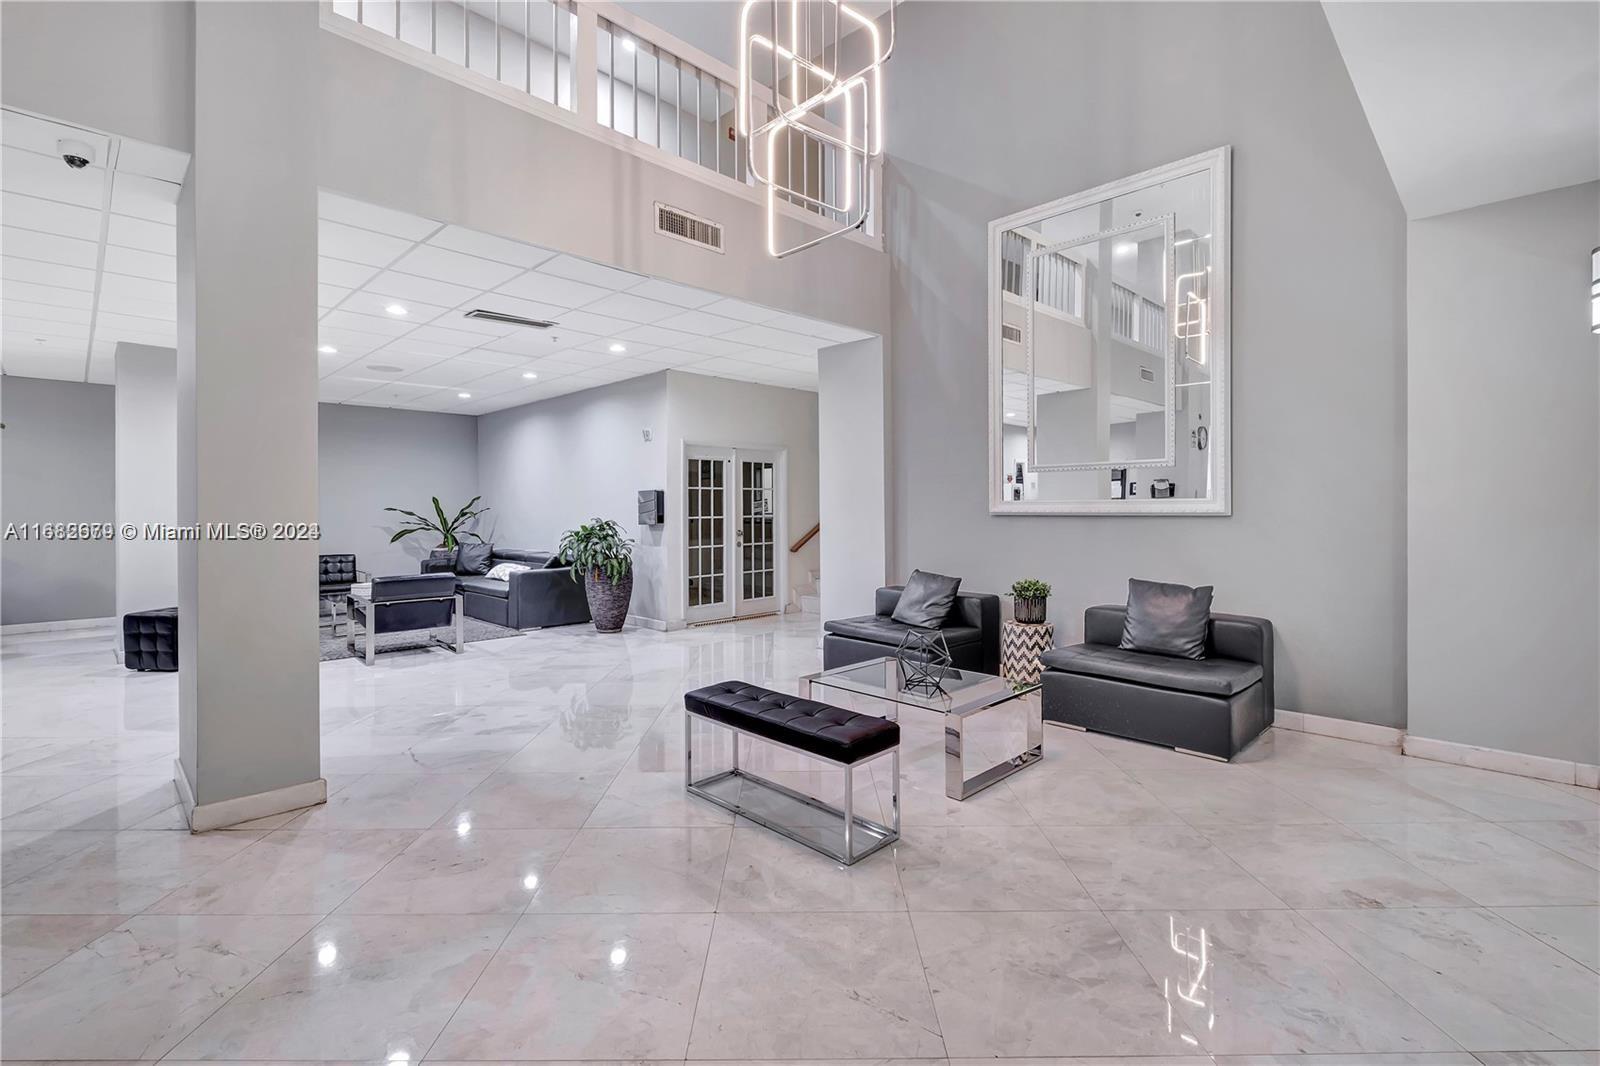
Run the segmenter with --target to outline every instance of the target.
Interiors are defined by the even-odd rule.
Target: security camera
[[[57,142],[56,148],[65,163],[72,169],[78,170],[88,167],[94,160],[94,149],[88,144],[79,140],[69,139],[62,139]]]

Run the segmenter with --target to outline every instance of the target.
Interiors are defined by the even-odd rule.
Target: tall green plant
[[[560,559],[572,565],[572,577],[575,582],[582,575],[592,573],[602,574],[615,586],[631,571],[633,540],[625,536],[621,527],[615,520],[597,518],[563,534],[557,549]]]
[[[483,539],[476,531],[463,529],[464,525],[489,511],[488,507],[474,509],[474,505],[481,499],[481,495],[473,497],[452,519],[447,517],[438,497],[431,497],[436,518],[429,518],[412,511],[388,506],[384,510],[406,515],[410,522],[391,537],[390,544],[414,533],[431,533],[440,537],[440,547],[451,549],[458,547],[462,537],[470,537],[482,543]]]

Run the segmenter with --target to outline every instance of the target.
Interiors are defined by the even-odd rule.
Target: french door
[[[697,622],[773,613],[782,609],[780,554],[784,501],[778,452],[769,450],[689,446],[685,458],[686,621]]]

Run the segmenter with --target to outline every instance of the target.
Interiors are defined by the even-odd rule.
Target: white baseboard
[[[1563,784],[1580,785],[1593,788],[1600,787],[1600,766],[1423,737],[1408,734],[1404,740],[1403,751],[1406,755],[1428,760],[1472,767]]]
[[[327,783],[323,778],[269,791],[207,804],[196,804],[193,790],[181,761],[174,760],[174,780],[192,833],[200,833],[325,803],[327,798]]]
[[[1392,748],[1399,748],[1404,737],[1404,731],[1398,728],[1281,709],[1275,711],[1275,727]]]
[[[112,626],[118,621],[114,616],[101,618],[75,619],[29,623],[16,623],[0,626],[0,635],[8,635],[89,629]]]
[[[668,624],[663,620],[630,614],[626,618],[627,624],[646,629],[664,632],[668,630]]]

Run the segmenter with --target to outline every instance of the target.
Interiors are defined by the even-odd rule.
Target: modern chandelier
[[[745,0],[740,13],[740,51],[737,120],[739,133],[746,139],[751,176],[765,191],[767,251],[780,259],[861,227],[870,215],[873,193],[869,161],[881,154],[884,140],[882,68],[894,47],[894,3],[890,1],[886,32],[872,19],[842,0]],[[818,237],[788,247],[780,246],[778,232],[779,199],[813,210],[833,227]],[[846,35],[859,30],[866,61],[842,70]],[[752,16],[758,7],[771,10],[770,33],[763,33]],[[828,120],[824,109],[838,101],[835,114],[842,112],[842,127]],[[759,85],[756,63],[770,70],[770,87]],[[825,165],[831,148],[836,166]],[[818,166],[811,165],[813,144]]]
[[[1591,333],[1600,334],[1600,247],[1596,247],[1591,254]]]

